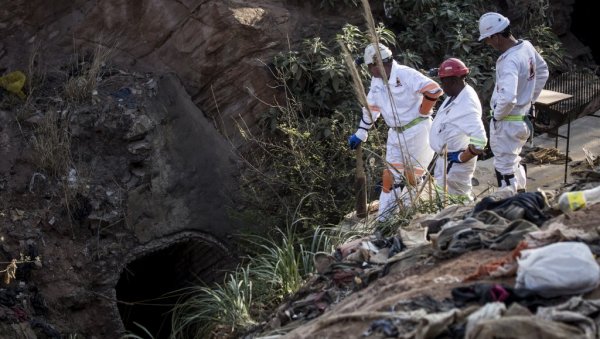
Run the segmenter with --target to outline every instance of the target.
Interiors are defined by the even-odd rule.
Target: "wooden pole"
[[[443,187],[444,196],[443,199],[443,207],[445,208],[447,205],[447,193],[448,189],[447,184],[447,173],[448,163],[447,156],[448,152],[447,143],[444,147],[443,155],[444,157],[444,165],[443,182],[444,180]]]
[[[364,168],[363,155],[362,148],[360,144],[359,144],[356,150],[356,174],[355,181],[356,203],[356,213],[357,217],[361,218],[365,218],[368,214],[367,205],[366,182],[366,176]]]

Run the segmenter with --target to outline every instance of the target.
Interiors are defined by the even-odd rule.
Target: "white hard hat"
[[[364,54],[364,60],[365,64],[370,65],[368,64],[373,64],[377,55],[376,51],[376,47],[374,43],[368,45],[365,49]],[[387,47],[379,43],[378,45],[379,47],[379,52],[381,56],[382,60],[382,61],[388,58],[392,57],[392,53],[390,49]]]
[[[489,12],[482,15],[479,20],[479,26],[480,36],[478,40],[481,41],[486,38],[492,35],[503,31],[510,23],[509,19],[502,15],[498,13],[493,12]]]

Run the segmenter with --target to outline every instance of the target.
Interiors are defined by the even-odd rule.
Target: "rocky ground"
[[[85,92],[85,74],[49,74],[43,82],[32,82],[33,87],[26,91],[28,97],[24,102],[5,90],[0,93],[1,182],[0,193],[0,260],[7,269],[13,258],[17,260],[14,275],[4,270],[6,281],[0,289],[0,338],[39,338],[114,337],[122,325],[113,307],[114,291],[113,280],[126,250],[136,242],[125,222],[125,208],[126,192],[144,184],[148,178],[144,163],[150,152],[144,137],[153,126],[144,112],[149,98],[155,94],[156,79],[150,74],[136,74],[105,68],[99,78],[95,91]],[[62,90],[69,79],[81,79],[71,93]]]

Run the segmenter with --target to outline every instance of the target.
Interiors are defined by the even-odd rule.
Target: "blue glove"
[[[460,154],[463,152],[461,151],[457,151],[453,152],[449,152],[447,155],[447,160],[450,162],[458,163],[462,163],[462,161],[460,159]]]
[[[348,138],[348,144],[351,150],[355,150],[361,143],[363,141],[354,134]]]

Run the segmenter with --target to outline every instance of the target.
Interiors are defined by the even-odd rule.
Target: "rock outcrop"
[[[347,22],[362,22],[360,9],[341,16],[338,8],[336,12],[319,9],[318,1],[286,1],[264,0],[241,1],[201,0],[167,1],[156,0],[140,1],[117,0],[95,1],[88,0],[26,1],[18,0],[3,5],[0,11],[0,64],[7,69],[26,69],[29,57],[34,52],[39,53],[48,67],[64,64],[68,55],[99,43],[113,50],[113,59],[130,69],[147,70],[154,72],[174,72],[179,76],[196,104],[213,120],[223,134],[234,136],[236,132],[235,122],[244,119],[250,126],[266,108],[261,101],[272,102],[275,95],[272,75],[267,66],[273,55],[296,45],[303,38],[316,35],[329,36]]]

